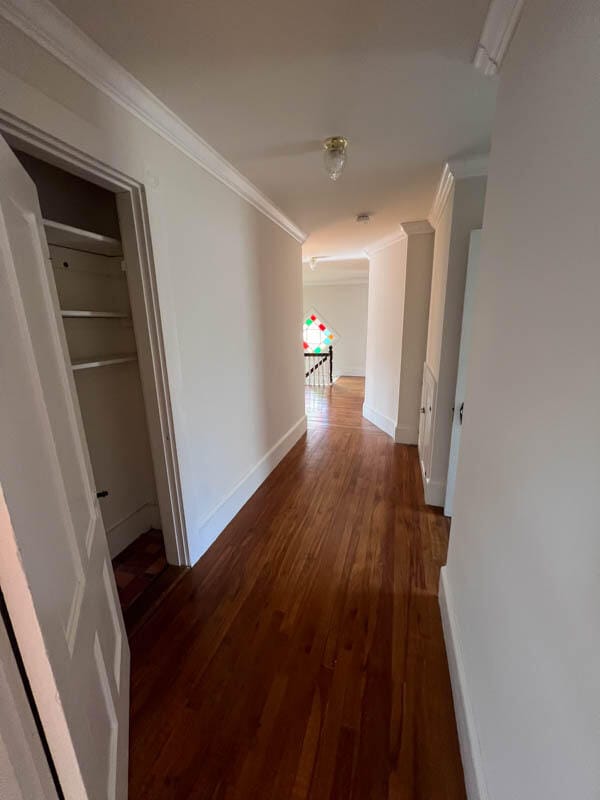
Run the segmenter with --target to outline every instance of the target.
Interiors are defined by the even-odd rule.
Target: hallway
[[[461,800],[465,795],[437,597],[439,570],[446,557],[449,524],[439,512],[424,506],[416,448],[398,445],[361,417],[363,379],[342,377],[332,388],[307,389],[308,433],[285,458],[208,551],[132,639],[131,800],[174,799],[303,800],[385,800]]]

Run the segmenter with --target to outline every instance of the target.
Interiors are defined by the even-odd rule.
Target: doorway
[[[181,575],[182,567],[168,563],[146,410],[147,405],[140,372],[136,331],[132,314],[130,265],[125,257],[120,217],[115,193],[23,151],[14,148],[14,153],[35,185],[40,204],[56,290],[58,309],[67,345],[87,448],[125,624],[130,633]]]
[[[129,651],[112,570],[105,524],[110,515],[101,506],[116,485],[115,498],[123,501],[125,477],[103,486],[109,459],[121,455],[119,438],[102,463],[102,442],[89,445],[98,432],[84,423],[134,400],[136,410],[126,417],[145,435],[144,469],[153,492],[138,508],[155,505],[156,522],[146,517],[146,524],[160,524],[166,562],[181,567],[189,562],[182,510],[180,484],[144,185],[0,111],[0,230],[0,301],[2,386],[0,423],[3,445],[0,454],[0,583],[61,785],[69,796],[126,797],[129,714]],[[72,193],[63,194],[43,220],[38,189],[23,165],[31,156],[39,161],[38,169],[53,172],[55,191],[62,180],[69,183]],[[124,387],[80,389],[77,375],[108,375],[109,370],[136,367],[136,386],[130,376]],[[76,192],[73,177],[81,180],[95,204],[92,210]],[[112,419],[104,434],[122,431],[122,419]],[[117,529],[126,520],[113,516]]]

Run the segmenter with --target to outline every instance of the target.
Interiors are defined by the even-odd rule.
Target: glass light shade
[[[331,137],[324,142],[324,162],[325,168],[331,180],[337,180],[343,170],[347,157],[347,140],[343,137]]]

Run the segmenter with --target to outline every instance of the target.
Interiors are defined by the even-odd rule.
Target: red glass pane
[[[326,329],[326,326],[321,323],[320,325],[319,323],[319,328],[322,332],[323,331]]]
[[[309,346],[307,342],[303,342],[303,347],[304,349],[308,349]]]
[[[310,319],[313,321],[317,321],[315,320],[317,319],[315,315],[311,315]]]

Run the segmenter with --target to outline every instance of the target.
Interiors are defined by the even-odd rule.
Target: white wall
[[[403,238],[372,255],[370,260],[365,394],[363,414],[394,438],[397,421],[401,363],[407,252],[407,237]]]
[[[406,224],[407,230],[418,228],[419,233],[408,233],[390,245],[374,252],[371,257],[369,279],[369,300],[367,330],[367,352],[364,415],[400,443],[417,444],[421,386],[426,344],[433,252],[433,234],[429,225],[420,222]]]
[[[432,431],[432,451],[430,475],[425,487],[426,503],[443,507],[449,459],[453,408],[455,396],[468,253],[471,230],[481,228],[486,189],[486,177],[473,177],[455,181],[443,210],[435,224],[435,238],[426,360],[437,383],[437,395]]]
[[[183,501],[192,562],[198,559],[290,444],[301,434],[304,424],[302,355],[298,343],[298,322],[302,316],[301,246],[284,231],[117,104],[4,21],[0,22],[0,103],[11,112],[146,184],[182,483]],[[270,336],[262,315],[277,332],[277,337]]]
[[[405,286],[405,307],[403,317],[401,369],[397,416],[396,441],[407,444],[417,445],[420,411],[419,413],[424,362],[426,350],[434,241],[433,233],[408,235],[407,246],[407,262]]]
[[[600,169],[597,146],[600,139],[600,11],[597,0],[529,0],[502,70],[492,150],[468,374],[467,398],[449,555],[445,575],[455,633],[450,651],[460,654],[474,734],[473,745],[489,800],[521,799],[534,800],[596,800],[600,795],[600,542],[598,512],[600,477],[600,373],[599,369],[600,227],[597,223]]]
[[[367,323],[368,283],[363,284],[315,285],[304,285],[304,313],[308,312],[312,308],[316,309],[340,337],[338,342],[334,344],[334,356],[333,360],[334,376],[365,376]]]

